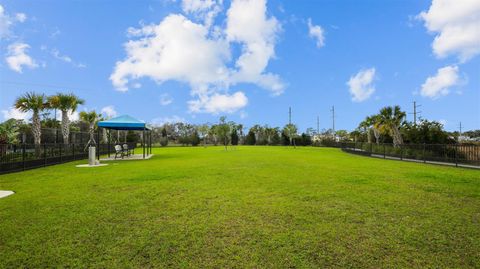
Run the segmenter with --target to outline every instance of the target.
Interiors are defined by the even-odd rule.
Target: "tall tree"
[[[366,120],[370,127],[370,130],[373,131],[376,142],[376,144],[379,144],[380,140],[381,129],[382,129],[380,122],[379,115],[374,115],[367,117]]]
[[[274,136],[278,133],[278,129],[273,127],[265,126],[264,129],[264,133],[267,139],[267,143],[268,145],[272,145],[272,140]]]
[[[283,129],[283,133],[289,140],[289,144],[292,145],[292,142],[295,149],[296,148],[295,139],[297,136],[298,129],[297,129],[296,125],[290,123],[290,124],[285,125],[285,126]]]
[[[361,130],[365,133],[367,138],[367,142],[370,143],[372,142],[371,131],[371,127],[372,125],[370,121],[368,116],[366,119],[361,122],[360,123],[358,127]]]
[[[214,125],[211,126],[208,132],[208,137],[209,137],[214,140],[213,141],[213,142],[216,147],[218,143],[218,139],[217,128],[218,126],[214,124]]]
[[[49,108],[49,104],[44,94],[37,94],[33,92],[29,92],[17,98],[15,102],[15,107],[22,112],[32,112],[32,131],[34,139],[34,143],[36,146],[36,151],[37,155],[41,152],[39,147],[41,143],[41,128],[40,113],[44,110]]]
[[[80,98],[73,94],[69,94],[57,93],[58,94],[48,97],[48,101],[51,107],[60,110],[62,115],[61,127],[64,144],[68,144],[69,142],[70,126],[69,113],[73,113],[77,110],[78,106],[84,104],[84,100]]]
[[[258,124],[254,125],[254,126],[250,128],[250,132],[251,131],[254,133],[255,137],[255,145],[259,144],[260,140],[260,136],[262,132],[263,128],[259,125]]]
[[[197,129],[200,135],[203,140],[203,144],[205,148],[206,146],[207,138],[210,128],[211,127],[207,124],[202,124],[197,127]]]
[[[381,109],[378,118],[378,125],[388,132],[392,137],[394,146],[398,146],[403,144],[403,140],[400,131],[400,126],[403,122],[407,114],[401,110],[400,106],[393,107],[389,106]]]
[[[83,111],[79,113],[80,119],[89,124],[89,132],[90,138],[86,146],[87,147],[96,144],[94,136],[95,132],[95,127],[100,118],[98,114],[94,111],[87,112]]]
[[[230,124],[226,122],[226,118],[227,117],[224,116],[220,117],[219,123],[216,127],[216,133],[222,142],[222,144],[225,146],[225,150],[227,150],[227,147],[230,141],[231,127],[231,125]]]

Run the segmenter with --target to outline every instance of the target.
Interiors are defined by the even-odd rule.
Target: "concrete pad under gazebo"
[[[143,154],[131,155],[127,160],[149,159],[152,154],[152,143],[151,128],[147,126],[145,122],[140,121],[128,115],[123,115],[107,120],[98,122],[98,140],[100,140],[100,128],[110,130],[133,131],[142,131],[142,140]],[[113,160],[110,155],[110,148],[111,146],[110,139],[108,139],[108,158],[101,160]],[[98,150],[97,157],[100,161],[100,150]],[[148,138],[146,137],[148,134]]]

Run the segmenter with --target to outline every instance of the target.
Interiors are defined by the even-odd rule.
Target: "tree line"
[[[295,124],[290,123],[280,127],[256,124],[247,129],[243,124],[228,121],[225,116],[220,117],[217,123],[209,124],[192,124],[181,122],[163,124],[152,128],[152,138],[154,143],[163,146],[170,144],[189,145],[196,146],[209,144],[226,146],[231,145],[290,145],[294,147],[298,146],[321,145],[329,146],[335,143],[348,141],[378,143],[392,143],[397,146],[407,143],[443,144],[454,143],[460,134],[456,132],[451,133],[444,130],[441,123],[424,119],[420,119],[418,123],[406,121],[406,113],[398,106],[388,106],[383,108],[376,114],[367,116],[354,131],[328,129],[320,131],[308,127],[305,132],[300,132]],[[29,92],[15,99],[14,107],[23,112],[30,112],[32,116],[29,123],[19,120],[10,119],[0,124],[0,144],[19,143],[18,134],[28,131],[32,133],[34,145],[41,145],[42,128],[60,128],[64,144],[69,144],[70,132],[87,131],[89,135],[90,143],[95,143],[95,134],[98,122],[108,117],[94,111],[83,111],[79,113],[79,121],[71,122],[68,116],[78,109],[79,105],[85,104],[84,100],[73,94],[60,93],[50,96]],[[121,132],[109,135],[104,129],[100,142],[112,141],[116,144],[120,142]],[[124,142],[138,142],[142,140],[139,133],[122,131]],[[58,110],[61,114],[61,121],[51,117],[52,110]],[[480,136],[480,130],[464,132],[464,134]]]

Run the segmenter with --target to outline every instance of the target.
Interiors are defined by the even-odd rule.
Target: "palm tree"
[[[263,128],[259,125],[257,124],[250,128],[250,130],[254,132],[255,138],[255,144],[256,146],[259,140],[260,140],[260,136],[263,130]]]
[[[89,132],[90,138],[86,146],[86,147],[89,146],[96,144],[94,137],[95,130],[95,126],[96,124],[99,120],[99,114],[98,114],[94,111],[87,112],[83,111],[79,114],[81,120],[88,123],[89,125]]]
[[[10,119],[2,123],[0,123],[0,158],[4,156],[5,156],[8,144],[14,144],[18,143],[19,130],[17,122],[18,121],[14,119]]]
[[[33,92],[29,92],[17,98],[15,102],[15,108],[23,112],[32,112],[32,130],[37,156],[40,152],[41,136],[41,128],[40,113],[44,110],[49,108],[49,104],[44,94],[37,94]]]
[[[272,144],[272,138],[278,133],[278,129],[276,128],[269,127],[267,124],[264,128],[264,132],[267,138],[267,144],[270,145]]]
[[[59,93],[49,97],[48,100],[52,108],[59,109],[62,114],[62,120],[61,127],[63,138],[64,144],[69,144],[70,124],[68,113],[72,113],[75,112],[79,105],[84,104],[84,101],[73,94],[65,94]]]
[[[367,137],[368,144],[372,142],[371,133],[371,129],[372,125],[369,117],[365,117],[367,118],[361,122],[360,123],[358,127],[359,129],[363,130],[364,133],[366,133]]]
[[[389,106],[381,109],[378,118],[378,125],[382,127],[385,130],[392,136],[394,145],[395,147],[403,144],[403,140],[400,131],[400,126],[406,117],[406,113],[401,110],[400,106],[393,107]]]
[[[295,141],[294,139],[297,135],[298,130],[296,126],[297,125],[291,124],[286,124],[283,130],[284,135],[288,137],[290,142],[290,144],[291,146],[293,141],[293,145],[295,149],[296,147]]]

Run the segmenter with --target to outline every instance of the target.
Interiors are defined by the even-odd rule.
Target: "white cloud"
[[[72,61],[72,60],[69,56],[65,55],[61,55],[59,51],[56,49],[52,49],[51,53],[56,59],[69,63],[73,62]]]
[[[325,44],[324,29],[319,25],[313,25],[311,20],[309,17],[307,24],[308,24],[309,34],[310,37],[316,40],[316,44],[317,48],[320,48],[324,46]]]
[[[21,23],[25,21],[27,17],[24,13],[18,13],[14,16],[12,17],[11,15],[7,14],[3,6],[1,4],[0,7],[0,40],[4,38],[8,38],[11,34],[10,29],[16,22],[20,22]]]
[[[86,68],[86,65],[82,63],[76,63],[76,62],[72,60],[72,58],[67,55],[64,55],[60,54],[59,50],[54,48],[54,49],[51,50],[51,53],[53,57],[61,61],[71,64],[75,67],[80,68]]]
[[[71,112],[73,111],[68,111],[68,117],[70,121],[78,121],[79,119],[79,112],[77,111]],[[62,119],[62,114],[61,112],[57,112],[56,119],[59,121],[63,120]]]
[[[460,79],[458,73],[459,69],[458,66],[445,66],[447,67],[439,68],[435,76],[428,77],[424,84],[422,85],[420,94],[425,97],[428,97],[434,99],[443,96],[448,95],[450,91],[450,88],[459,84],[460,84]]]
[[[25,13],[16,13],[15,18],[17,21],[22,23],[26,21],[27,17]]]
[[[222,111],[234,111],[238,109],[235,102],[227,102],[235,106],[231,109],[227,109],[222,106],[211,105],[210,100],[220,100],[219,96],[229,97],[234,96],[239,97],[238,93],[232,95],[228,94],[230,87],[239,83],[252,83],[267,89],[275,95],[282,93],[285,87],[278,75],[265,72],[269,60],[274,57],[275,37],[281,27],[274,17],[266,18],[266,0],[234,0],[227,13],[226,28],[221,28],[222,23],[211,28],[208,22],[196,23],[182,15],[176,14],[167,15],[159,24],[144,25],[139,29],[131,28],[127,29],[127,36],[137,38],[129,41],[124,46],[128,56],[122,61],[118,61],[110,78],[115,88],[121,91],[128,91],[131,80],[147,77],[159,83],[169,80],[174,80],[190,84],[192,98],[197,99],[189,102],[191,111],[217,113],[211,109],[216,107]],[[199,13],[221,5],[222,1],[210,1],[183,1],[182,6],[186,13]],[[232,44],[239,44],[242,49],[241,55],[236,59],[232,59]]]
[[[160,103],[163,107],[164,106],[171,104],[173,101],[173,99],[169,94],[165,93],[161,95],[160,96]]]
[[[236,92],[232,95],[215,93],[216,94],[210,95],[200,96],[199,100],[195,100],[189,101],[189,106],[191,111],[196,113],[203,112],[215,114],[222,113],[232,113],[244,107],[248,104],[248,99],[243,92]]]
[[[216,1],[212,0],[183,0],[182,3],[182,8],[185,13],[189,13],[202,12],[206,11],[212,8],[216,3]]]
[[[366,100],[370,98],[375,91],[375,87],[373,83],[375,76],[376,71],[375,68],[371,68],[367,69],[361,70],[358,73],[351,77],[347,83],[350,92],[352,96],[352,100],[355,102],[361,102]]]
[[[280,94],[284,91],[284,86],[277,75],[264,72],[269,62],[275,55],[275,50],[276,37],[281,28],[279,23],[275,17],[266,18],[267,9],[265,0],[237,0],[232,2],[231,6],[227,12],[227,27],[225,31],[227,36],[227,40],[231,42],[239,42],[242,46],[242,54],[237,60],[235,64],[238,70],[234,71],[231,80],[234,82],[248,82],[257,84],[271,91],[275,96]]]
[[[164,124],[167,123],[176,123],[181,122],[186,123],[187,121],[182,117],[175,115],[174,116],[166,117],[162,117],[156,118],[152,120],[152,124],[155,125],[159,126]]]
[[[27,112],[22,112],[17,109],[13,107],[7,110],[3,110],[1,111],[5,120],[12,119],[25,120],[25,121],[29,119],[31,117],[31,113]]]
[[[31,47],[27,44],[23,43],[14,43],[10,45],[9,44],[6,60],[7,63],[10,68],[11,69],[17,72],[22,73],[23,66],[25,66],[32,69],[38,67],[38,64],[25,52]]]
[[[193,88],[202,85],[219,83],[228,77],[227,70],[223,63],[225,59],[229,57],[228,45],[222,41],[207,39],[208,31],[203,25],[194,23],[181,15],[168,15],[160,24],[147,26],[139,30],[144,37],[138,40],[131,40],[125,44],[127,59],[116,63],[115,69],[110,78],[114,86],[121,91],[128,91],[127,85],[129,80],[144,77],[149,77],[160,83],[166,80],[176,80],[189,83]]]
[[[449,122],[448,121],[444,119],[441,119],[437,121],[444,126],[447,126],[445,125]]]
[[[200,19],[204,21],[204,25],[208,28],[212,25],[213,21],[217,14],[221,11],[223,0],[182,0],[182,10],[187,14],[191,14]]]
[[[109,106],[104,107],[101,109],[101,113],[106,115],[107,118],[112,118],[117,116],[117,112],[114,107],[113,105],[109,105]]]
[[[480,53],[480,1],[476,0],[433,0],[431,5],[428,11],[422,12],[417,16],[425,22],[425,27],[431,32],[436,34],[432,47],[434,52],[439,58],[443,58],[449,55],[457,55],[460,61],[464,62],[474,57]]]

